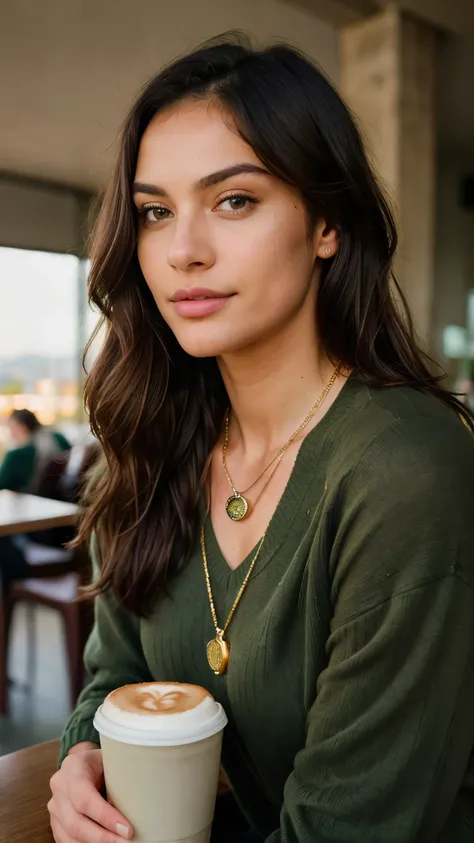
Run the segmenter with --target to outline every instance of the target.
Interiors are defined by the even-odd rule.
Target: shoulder
[[[346,419],[328,465],[327,500],[332,528],[332,546],[330,567],[334,600],[338,598],[340,616],[346,618],[400,594],[406,594],[437,580],[455,575],[469,587],[474,589],[474,437],[454,412],[436,399],[405,389],[375,390],[366,388],[352,420]]]
[[[63,450],[68,450],[72,447],[67,439],[61,432],[57,431],[53,431],[52,435],[59,447]]]
[[[383,488],[384,483],[420,484],[445,483],[474,491],[474,436],[454,411],[435,398],[409,388],[376,389],[359,383],[354,387],[354,403],[345,414],[344,423],[339,426],[328,468],[333,480]]]

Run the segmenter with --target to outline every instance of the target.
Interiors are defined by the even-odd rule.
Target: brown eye
[[[160,206],[155,206],[144,209],[145,217],[145,222],[150,223],[159,222],[167,219],[170,212],[167,208]]]
[[[240,210],[246,207],[247,202],[247,198],[243,196],[234,196],[225,201],[227,201],[231,207],[232,210]]]
[[[242,194],[234,194],[236,195],[229,196],[223,199],[218,206],[221,210],[234,212],[236,213],[249,210],[250,205],[254,205],[257,204],[257,200],[252,197]]]

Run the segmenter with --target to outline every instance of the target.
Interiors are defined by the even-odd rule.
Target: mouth
[[[208,289],[200,288],[189,288],[176,291],[171,300],[178,315],[183,318],[188,319],[197,319],[207,317],[223,309],[235,294],[227,294]]]
[[[172,297],[171,301],[175,303],[183,301],[205,301],[210,299],[215,300],[213,299],[229,298],[231,294],[227,294],[212,290],[203,288],[187,288],[178,290]]]

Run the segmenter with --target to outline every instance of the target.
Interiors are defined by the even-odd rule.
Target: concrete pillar
[[[392,199],[401,239],[395,269],[409,301],[419,338],[426,347],[430,348],[434,281],[436,150],[435,102],[435,80],[437,33],[430,26],[395,7],[388,6],[385,11],[345,27],[341,30],[341,90],[358,120],[375,170]]]

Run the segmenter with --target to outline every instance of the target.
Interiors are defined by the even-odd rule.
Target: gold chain
[[[228,447],[229,433],[229,428],[230,408],[225,415],[225,428],[224,441],[222,451],[222,460],[225,473],[228,481],[234,491],[236,491],[227,469],[226,460],[226,456]],[[266,466],[258,477],[246,489],[242,490],[241,494],[247,493],[264,475],[276,460],[280,458],[281,459],[285,452],[282,448],[273,458],[270,463]]]
[[[229,516],[234,520],[241,520],[247,512],[248,504],[243,495],[253,488],[275,462],[274,468],[253,505],[254,507],[267,488],[274,474],[288,449],[293,442],[309,423],[317,411],[322,405],[337,379],[340,369],[340,365],[338,365],[323,391],[302,422],[252,484],[241,492],[236,489],[228,470],[226,459],[229,441],[229,429],[230,409],[226,412],[225,421],[224,441],[222,448],[222,463],[226,477],[233,491],[233,496],[226,502],[226,509]],[[233,512],[234,504],[238,501],[238,510]]]
[[[263,545],[266,533],[262,536],[255,554],[250,565],[249,569],[235,600],[224,626],[219,628],[212,592],[205,546],[205,535],[204,526],[201,527],[201,547],[206,583],[212,617],[215,627],[217,633],[224,635],[230,623],[251,576]]]

